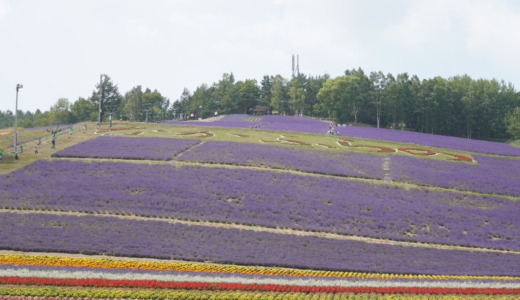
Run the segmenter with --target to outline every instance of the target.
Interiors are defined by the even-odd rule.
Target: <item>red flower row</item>
[[[354,145],[351,143],[356,141],[352,139],[343,139],[338,141],[339,144],[346,147],[365,147],[379,149],[373,152],[382,152],[393,153],[398,151],[396,150],[402,151],[408,153],[412,155],[434,155],[438,153],[453,157],[454,158],[448,158],[449,160],[460,161],[467,161],[471,162],[474,160],[470,157],[446,152],[436,152],[432,150],[422,148],[410,147],[402,147],[395,149],[387,147],[382,146],[368,145]]]
[[[333,293],[337,292],[368,293],[402,293],[427,294],[520,294],[520,288],[443,288],[421,287],[368,287],[364,286],[356,287],[324,286],[305,286],[289,285],[267,284],[254,284],[207,282],[194,282],[184,281],[180,282],[172,281],[144,280],[114,280],[97,278],[81,279],[59,278],[25,277],[13,276],[15,277],[0,277],[0,283],[6,284],[47,285],[76,286],[115,287],[142,287],[165,288],[194,289],[223,290],[252,290],[275,291],[298,292],[320,292]]]

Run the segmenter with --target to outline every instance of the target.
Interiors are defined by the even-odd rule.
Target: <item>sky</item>
[[[393,74],[406,73],[427,79],[439,76],[446,78],[466,74],[475,79],[495,79],[513,84],[520,91],[520,1],[508,0],[247,0],[0,0],[0,111],[15,110],[17,83],[24,84],[18,95],[18,109],[23,111],[48,110],[62,97],[73,103],[80,97],[90,98],[102,74],[107,74],[123,95],[137,85],[158,91],[173,102],[180,98],[185,87],[192,92],[200,85],[218,82],[224,73],[233,73],[236,80],[256,79],[259,83],[264,75],[280,75],[290,79],[292,72],[292,55],[299,55],[299,72],[313,76],[328,75],[333,78],[343,75],[345,70],[361,68],[367,73],[380,71]]]

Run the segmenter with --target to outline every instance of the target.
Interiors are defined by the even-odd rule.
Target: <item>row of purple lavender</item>
[[[78,157],[101,158],[136,159],[167,160],[171,159],[188,148],[196,144],[200,143],[200,140],[190,139],[177,139],[153,137],[123,137],[99,136],[99,137],[68,147],[53,154],[54,157]]]
[[[451,275],[497,275],[520,276],[520,261],[517,254],[476,252],[472,251],[452,250],[365,243],[360,241],[340,240],[234,229],[227,229],[204,226],[173,224],[167,222],[135,220],[100,216],[66,216],[60,215],[0,213],[0,248],[27,251],[60,252],[122,256],[149,257],[253,265],[286,266],[290,267],[371,272],[436,274]]]
[[[103,136],[67,148],[54,154],[57,157],[77,157],[135,159],[155,159],[164,160],[171,159],[183,152],[179,160],[188,161],[232,164],[296,170],[322,174],[383,179],[383,156],[374,154],[289,147],[285,146],[219,141],[207,141],[198,147],[190,148],[201,141],[193,139],[117,137]],[[520,186],[516,183],[520,177],[520,160],[497,157],[475,156],[478,164],[471,164],[400,155],[389,155],[392,180],[431,186],[436,186],[487,193],[520,196]]]
[[[439,135],[414,132],[397,130],[377,128],[353,126],[343,126],[338,128],[339,135],[343,136],[376,139],[448,148],[463,150],[481,153],[485,153],[514,156],[520,156],[520,149],[509,144]],[[214,122],[190,121],[172,121],[164,122],[165,124],[213,126],[247,128],[253,126],[258,128],[274,130],[281,130],[316,133],[325,133],[329,128],[329,123],[311,118],[307,117],[280,116],[276,115],[259,116],[258,120],[252,121],[250,117],[246,115],[228,115]]]
[[[513,156],[520,156],[520,148],[506,143],[495,142],[463,138],[439,135],[406,131],[367,127],[349,126],[339,128],[341,136],[355,137],[394,141],[399,142],[416,144],[470,151],[474,152]]]
[[[252,224],[274,227],[285,227],[308,230],[329,231],[345,234],[382,237],[396,239],[510,249],[520,250],[520,241],[516,237],[520,236],[520,202],[503,197],[478,195],[418,188],[407,189],[395,186],[336,178],[237,168],[225,168],[194,166],[177,166],[150,164],[135,164],[120,162],[87,162],[58,160],[54,161],[39,161],[0,177],[0,206],[10,208],[40,208],[92,212],[129,213],[145,216],[160,216]]]
[[[308,117],[298,117],[274,115],[260,116],[253,117],[243,114],[234,114],[232,115],[227,115],[215,121],[210,122],[204,121],[169,121],[163,122],[163,124],[182,125],[216,126],[225,127],[248,128],[258,128],[272,130],[279,130],[314,133],[325,133],[328,129],[329,123]]]

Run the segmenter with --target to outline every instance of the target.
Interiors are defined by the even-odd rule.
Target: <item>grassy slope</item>
[[[346,148],[338,145],[337,140],[348,137],[335,137],[326,135],[298,132],[289,132],[243,128],[232,128],[208,126],[195,126],[187,125],[183,126],[148,123],[135,123],[122,122],[114,124],[112,131],[98,132],[94,123],[90,123],[86,133],[78,123],[71,135],[67,131],[62,133],[57,140],[56,149],[51,149],[50,139],[51,135],[44,130],[20,130],[18,140],[27,141],[24,145],[24,153],[20,154],[20,161],[14,161],[12,155],[13,148],[12,144],[13,138],[11,132],[0,136],[0,151],[4,151],[4,158],[0,165],[0,174],[16,169],[39,159],[48,159],[55,152],[83,141],[94,138],[101,134],[116,136],[140,136],[186,138],[201,138],[202,132],[208,131],[215,135],[211,137],[203,137],[204,140],[217,140],[256,143],[262,143],[261,140],[287,146],[320,149],[328,149],[332,151],[350,151],[374,153],[372,148]],[[439,152],[442,151],[471,157],[473,153],[465,151],[379,140],[355,138],[355,144],[361,144],[387,147],[395,149],[401,147],[420,147]],[[38,147],[39,153],[35,155],[33,142],[37,137],[42,137],[43,144]],[[282,135],[285,140],[299,141],[308,145],[286,142],[282,143],[276,142]],[[447,159],[442,155],[430,157],[430,159]],[[104,125],[101,129],[109,129]],[[180,134],[193,132],[195,134]],[[248,135],[246,137],[237,135]]]
[[[20,160],[14,161],[8,151],[12,151],[12,133],[7,135],[0,135],[0,151],[4,151],[4,160],[0,162],[0,174],[6,173],[40,159],[51,159],[51,155],[55,152],[78,143],[94,138],[102,134],[117,136],[138,136],[188,138],[196,138],[204,140],[218,140],[257,143],[263,143],[259,140],[274,141],[282,135],[287,139],[296,140],[310,145],[287,144],[277,143],[277,145],[284,145],[290,147],[299,147],[319,149],[328,149],[332,151],[342,151],[373,152],[367,148],[350,148],[340,147],[337,143],[339,137],[297,132],[286,132],[244,128],[205,127],[201,126],[179,126],[156,124],[130,123],[123,122],[115,124],[113,128],[118,130],[96,133],[95,124],[89,122],[89,129],[85,132],[79,123],[71,135],[67,133],[58,137],[56,149],[51,149],[50,134],[43,130],[20,130],[19,140],[30,141],[24,147],[24,153],[20,155]],[[362,139],[356,138],[356,143],[361,144],[381,146],[392,148],[405,147],[418,147],[438,151],[443,151],[461,155],[471,156],[476,153],[464,151],[409,144],[378,140]],[[34,154],[32,139],[43,136],[43,145],[39,146],[39,154]],[[199,137],[203,131],[210,131],[215,136],[209,137]],[[433,156],[424,159],[447,159],[442,156]],[[316,144],[328,145],[336,148],[327,148]],[[179,133],[195,133],[193,134],[179,135]],[[397,153],[391,155],[403,155]],[[520,146],[518,140],[516,145]]]

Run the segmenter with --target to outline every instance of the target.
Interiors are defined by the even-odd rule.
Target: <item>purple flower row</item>
[[[205,121],[169,121],[163,122],[163,124],[184,125],[215,126],[225,127],[248,128],[252,127],[271,130],[278,130],[304,132],[317,133],[325,133],[328,129],[328,123],[308,117],[298,117],[274,115],[258,116],[253,117],[243,114],[237,114],[233,115],[228,115],[216,121],[209,122]]]
[[[195,166],[181,166],[137,164],[118,162],[86,162],[58,160],[54,161],[38,161],[13,172],[0,176],[0,207],[44,208],[89,211],[128,212],[141,215],[150,215],[277,226],[399,239],[495,247],[510,249],[520,249],[520,202],[497,196],[484,196],[462,193],[413,188],[407,189],[394,186],[327,177],[298,175],[280,172]]]
[[[266,145],[219,141],[208,141],[203,144],[184,153],[180,160],[227,163],[247,165],[258,165],[270,167],[292,169],[334,175],[342,175],[383,179],[383,156],[378,155],[352,152],[348,151],[342,152],[297,148],[275,145]],[[437,160],[420,157],[411,157],[403,155],[390,155],[391,179],[424,185],[439,186],[480,192],[520,196],[520,186],[517,181],[520,176],[520,160],[496,157],[480,156],[474,156],[479,164],[469,164],[458,162]]]
[[[81,157],[135,159],[145,159],[168,160],[172,158],[188,148],[200,142],[200,140],[192,139],[179,139],[152,137],[122,137],[100,136],[98,137],[66,148],[53,154],[52,156],[59,157]]]
[[[162,258],[242,264],[285,266],[304,268],[363,271],[370,272],[476,275],[499,275],[520,276],[520,260],[518,254],[491,253],[459,250],[451,250],[366,243],[361,241],[337,240],[318,237],[310,237],[243,230],[167,223],[159,221],[144,221],[95,216],[63,216],[59,215],[0,213],[0,248],[27,251],[71,252],[89,254],[103,254],[121,256],[157,257]]]
[[[476,155],[474,157],[478,164],[469,164],[457,162],[436,160],[417,157],[413,157],[398,155],[390,155],[390,163],[391,177],[393,180],[402,181],[419,184],[438,186],[489,193],[520,196],[520,159],[511,159],[500,157],[495,157]]]
[[[224,163],[254,166],[263,166],[273,168],[289,169],[314,172],[324,174],[353,176],[375,178],[383,178],[383,156],[345,151],[316,150],[312,149],[296,148],[278,145],[266,145],[247,143],[220,141],[206,141],[201,145],[186,152],[178,159],[184,161],[208,162],[217,163]]]
[[[353,137],[377,139],[424,145],[449,148],[476,152],[515,156],[520,156],[520,148],[514,146],[509,144],[487,141],[470,139],[455,137],[431,134],[397,130],[377,128],[353,126],[339,128],[340,135],[345,136]]]
[[[383,179],[383,156],[345,151],[339,152],[335,151],[297,148],[278,145],[267,145],[221,141],[205,141],[203,144],[184,153],[178,160],[190,161],[224,163],[299,170],[334,175],[363,177]],[[520,177],[520,160],[496,157],[476,156],[477,165],[457,162],[436,160],[420,157],[412,157],[401,155],[390,155],[392,180],[403,181],[417,184],[438,186],[489,193],[513,195],[520,196],[520,186],[516,183]],[[201,140],[187,139],[102,136],[65,149],[53,155],[60,157],[101,157],[112,158],[157,159],[167,160],[187,149]]]

